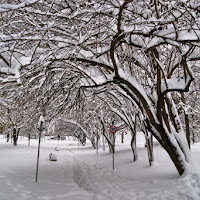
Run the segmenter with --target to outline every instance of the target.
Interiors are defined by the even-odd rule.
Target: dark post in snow
[[[80,135],[79,133],[77,137],[78,141],[78,149],[79,147]]]
[[[115,137],[115,134],[117,130],[116,126],[112,125],[111,125],[109,130],[111,134],[112,132],[113,135],[113,139]],[[112,159],[113,163],[112,161],[113,171],[114,169],[114,154],[115,152],[114,147],[113,145],[112,155]],[[114,141],[115,140],[113,140],[113,141]]]
[[[40,147],[41,135],[43,129],[44,131],[44,121],[42,116],[41,115],[38,125],[38,127],[37,127],[39,131],[39,140],[38,149],[37,162],[36,173],[36,177],[35,181],[36,183],[38,178],[38,174],[39,160],[40,151]]]
[[[30,138],[31,136],[29,132],[28,137],[28,146],[30,146]]]
[[[96,141],[96,151],[98,155],[98,147],[99,149],[98,142],[98,132],[97,130],[97,134],[96,138],[97,136]]]

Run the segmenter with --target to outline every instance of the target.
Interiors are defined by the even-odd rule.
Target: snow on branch
[[[31,4],[35,3],[39,0],[25,0],[25,1],[21,3],[16,5],[12,4],[4,4],[0,5],[0,13],[5,12],[12,10],[16,10],[27,6]]]
[[[174,31],[170,31],[169,29],[164,31],[160,31],[158,34],[158,36],[168,39],[169,39],[182,42],[187,41],[199,41],[200,37],[200,30],[194,27],[195,28],[185,28],[185,30],[181,30],[177,32],[178,39],[177,37],[176,39],[176,32]]]
[[[164,81],[162,81],[161,86],[161,93],[164,93],[162,94],[172,91],[188,91],[190,84],[191,83],[193,79],[192,78],[188,76],[186,79],[182,78],[175,78],[167,79]]]
[[[90,138],[89,135],[90,135],[86,129],[79,123],[75,120],[71,119],[65,119],[65,123],[66,122],[73,124],[77,126],[85,133],[88,138]]]

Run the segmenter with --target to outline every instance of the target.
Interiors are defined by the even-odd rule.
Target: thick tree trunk
[[[190,134],[189,119],[188,115],[185,111],[184,109],[185,124],[186,128],[185,127],[186,131],[186,136],[188,143],[189,149],[190,147]],[[185,93],[181,92],[181,98],[183,103],[185,104],[185,101],[184,94]]]
[[[103,147],[103,151],[107,150],[105,148],[105,137],[106,136],[102,135],[102,139]]]
[[[28,146],[30,146],[30,139],[31,133],[29,133],[28,136]]]
[[[137,125],[136,127],[137,122],[137,118],[138,116],[136,113],[135,117],[134,128],[132,129],[132,133],[131,146],[133,154],[133,159],[135,162],[138,158],[137,150],[136,145],[136,132],[137,130],[136,129]]]
[[[94,137],[90,139],[92,145],[94,149],[96,149],[96,145],[95,138]]]
[[[189,122],[189,118],[188,114],[185,113],[185,118],[186,132],[186,136],[188,143],[189,149],[190,147],[190,142],[191,144],[190,139],[190,133]]]
[[[185,171],[187,164],[188,164],[190,155],[187,155],[187,153],[190,153],[190,150],[188,146],[184,146],[185,149],[182,149],[181,146],[175,138],[172,137],[174,137],[173,133],[172,135],[166,132],[166,131],[161,124],[156,127],[159,127],[159,132],[161,136],[161,138],[157,137],[157,135],[151,128],[150,130],[148,125],[148,130],[152,132],[152,133],[156,138],[162,146],[167,152],[174,164],[179,174],[182,175]],[[179,134],[178,132],[177,134]]]
[[[168,144],[166,146],[166,150],[174,164],[180,175],[182,175],[184,172],[186,168],[186,162],[184,158],[181,154],[179,149],[169,141],[168,140]]]
[[[133,154],[133,159],[135,162],[138,158],[137,150],[136,145],[136,132],[134,133],[132,133],[131,144],[131,146]]]
[[[153,160],[154,162],[153,147],[153,141],[152,134],[150,137],[149,134],[144,122],[142,122],[142,131],[144,132],[146,143],[147,150],[149,163],[151,167]]]
[[[124,132],[122,132],[121,135],[121,143],[125,142],[124,141]]]

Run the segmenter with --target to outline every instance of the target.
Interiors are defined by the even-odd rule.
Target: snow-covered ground
[[[7,143],[4,138],[0,137],[0,200],[79,200],[137,200],[200,200],[200,171],[198,167],[200,168],[200,143],[192,145],[192,155],[196,165],[193,173],[180,177],[165,151],[159,146],[154,147],[155,163],[149,168],[146,149],[144,146],[144,136],[138,133],[137,143],[139,159],[136,163],[132,161],[132,154],[129,143],[130,139],[127,135],[125,141],[122,145],[120,141],[120,135],[117,140],[115,158],[115,170],[112,169],[112,156],[108,151],[108,146],[105,151],[101,148],[96,152],[89,143],[84,147],[78,145],[77,141],[72,140],[60,141],[59,146],[60,151],[55,151],[55,147],[58,146],[58,142],[53,140],[42,141],[41,146],[39,166],[38,183],[35,182],[38,141],[33,139],[29,147],[27,140],[20,138],[16,147],[13,147],[11,143]],[[49,161],[49,153],[53,153],[57,155],[57,161]]]

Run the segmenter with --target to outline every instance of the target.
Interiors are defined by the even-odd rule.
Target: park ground
[[[180,177],[177,172],[173,164],[164,150],[158,145],[154,147],[154,151],[155,161],[151,167],[149,166],[146,149],[144,146],[144,137],[140,132],[137,137],[137,145],[139,158],[137,162],[133,162],[133,157],[130,146],[130,136],[126,135],[123,145],[120,140],[120,135],[117,136],[116,145],[116,152],[114,156],[114,171],[112,156],[108,151],[108,146],[104,152],[101,146],[97,153],[92,147],[88,140],[85,147],[81,146],[78,141],[70,137],[65,140],[60,141],[54,140],[41,140],[38,179],[35,183],[38,145],[38,140],[31,139],[30,147],[26,138],[19,137],[18,145],[14,147],[11,143],[7,143],[5,138],[0,135],[0,199],[3,200],[93,200],[153,200],[200,200],[200,143],[193,144],[191,148],[193,162],[191,171]],[[50,161],[49,157],[50,152],[57,156],[57,161]],[[54,150],[57,146],[59,151]]]

